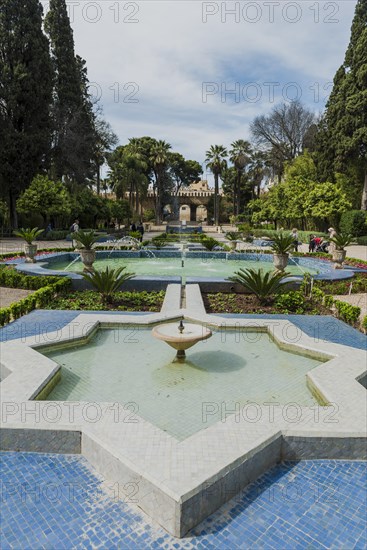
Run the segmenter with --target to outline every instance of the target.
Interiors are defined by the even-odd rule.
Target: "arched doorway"
[[[196,209],[196,221],[198,222],[202,222],[207,221],[207,210],[206,206],[202,205],[198,205]]]
[[[183,204],[185,205],[181,205],[180,210],[179,220],[182,221],[190,222],[191,218],[191,210],[190,206],[186,204],[187,205]]]

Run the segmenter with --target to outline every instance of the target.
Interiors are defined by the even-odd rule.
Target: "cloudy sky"
[[[79,0],[67,2],[72,23],[77,53],[86,59],[93,94],[101,99],[105,115],[123,144],[128,138],[146,135],[169,141],[175,150],[202,163],[207,149],[212,144],[228,145],[237,138],[249,139],[249,124],[256,115],[269,112],[275,103],[298,98],[317,112],[322,111],[336,70],[343,60],[349,38],[356,0],[333,1],[279,0],[236,2],[214,2],[162,0],[149,0],[126,2],[107,0],[96,2]]]

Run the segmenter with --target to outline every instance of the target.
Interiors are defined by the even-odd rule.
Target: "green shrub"
[[[367,315],[365,315],[362,321],[361,325],[364,330],[367,331]]]
[[[344,212],[341,216],[340,223],[340,232],[353,235],[355,237],[366,235],[367,231],[367,215],[365,211],[359,210],[352,210]]]
[[[124,272],[126,266],[114,269],[107,267],[102,271],[96,271],[92,273],[82,273],[83,278],[93,286],[101,295],[103,303],[111,303],[113,300],[113,295],[125,281],[133,277],[136,274]]]
[[[332,307],[334,303],[334,299],[333,296],[329,295],[325,295],[324,298],[324,303],[325,307],[330,308]]]
[[[201,241],[202,245],[208,250],[211,251],[217,246],[221,244],[217,241],[217,240],[212,237],[208,237],[201,239]]]
[[[52,230],[48,232],[47,232],[45,236],[46,239],[50,241],[57,240],[64,240],[70,233],[70,231],[68,230]]]
[[[253,269],[241,269],[232,276],[228,279],[242,285],[248,290],[256,296],[260,304],[264,305],[270,302],[272,296],[280,291],[284,283],[284,279],[290,274],[286,273],[276,273],[266,272],[264,273],[262,269],[257,270]]]
[[[358,245],[360,245],[367,246],[367,235],[365,235],[363,236],[357,237],[356,241]]]
[[[311,294],[312,298],[313,301],[317,303],[322,303],[325,295],[323,291],[316,286],[313,286]]]
[[[352,325],[356,323],[360,315],[361,311],[362,310],[358,307],[335,299],[334,304],[339,318]]]
[[[39,279],[39,284],[43,283],[45,285],[45,280],[49,280],[47,286],[40,287],[33,283],[36,288],[39,288],[33,294],[16,302],[5,308],[0,308],[0,326],[3,326],[13,320],[15,320],[24,315],[33,311],[36,307],[41,308],[47,306],[50,301],[57,293],[61,293],[70,288],[71,284],[71,280],[68,278],[46,277],[30,277],[14,272],[25,278],[30,279]],[[0,269],[0,277],[4,271],[13,271],[6,269]],[[30,288],[25,286],[24,286],[19,288]],[[51,278],[53,282],[49,282]]]
[[[282,294],[276,297],[275,302],[275,307],[281,311],[279,312],[287,314],[290,313],[294,313],[301,314],[305,312],[306,306],[306,301],[304,296],[301,291],[290,291],[290,292]]]

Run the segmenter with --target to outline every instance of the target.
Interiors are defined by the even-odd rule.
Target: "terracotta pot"
[[[37,252],[37,244],[25,244],[24,246],[24,250],[26,258],[26,260],[25,258],[26,263],[36,263],[35,256]]]
[[[346,254],[346,250],[334,250],[332,256],[332,258],[333,262],[337,265],[335,265],[336,268],[342,266],[345,260]]]
[[[289,255],[287,254],[273,254],[273,262],[275,267],[277,271],[284,271],[288,263],[288,259]]]
[[[94,271],[93,264],[95,260],[96,256],[96,251],[94,250],[86,250],[80,249],[82,250],[79,250],[84,267],[83,271],[88,272],[92,272]]]

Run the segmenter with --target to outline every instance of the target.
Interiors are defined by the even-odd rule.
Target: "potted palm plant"
[[[79,230],[78,232],[74,233],[73,237],[77,244],[81,259],[84,265],[84,272],[94,272],[93,264],[95,260],[96,256],[96,252],[93,246],[98,240],[98,238],[93,231],[86,232]]]
[[[351,234],[346,234],[340,233],[330,238],[330,242],[333,243],[334,247],[332,251],[332,259],[335,265],[335,268],[342,267],[345,260],[346,254],[345,247],[353,243],[353,238]]]
[[[241,236],[241,233],[233,231],[229,232],[228,231],[225,235],[225,238],[229,241],[230,241],[231,252],[235,252],[237,245],[237,243]]]
[[[275,235],[272,239],[270,246],[273,252],[273,262],[276,270],[282,272],[286,267],[288,263],[289,253],[292,249],[294,245],[294,239],[291,235],[280,233]]]
[[[36,263],[35,257],[37,250],[37,244],[34,243],[35,239],[44,231],[42,229],[34,228],[22,228],[14,231],[14,235],[20,237],[25,240],[24,250],[26,258],[26,263]]]

